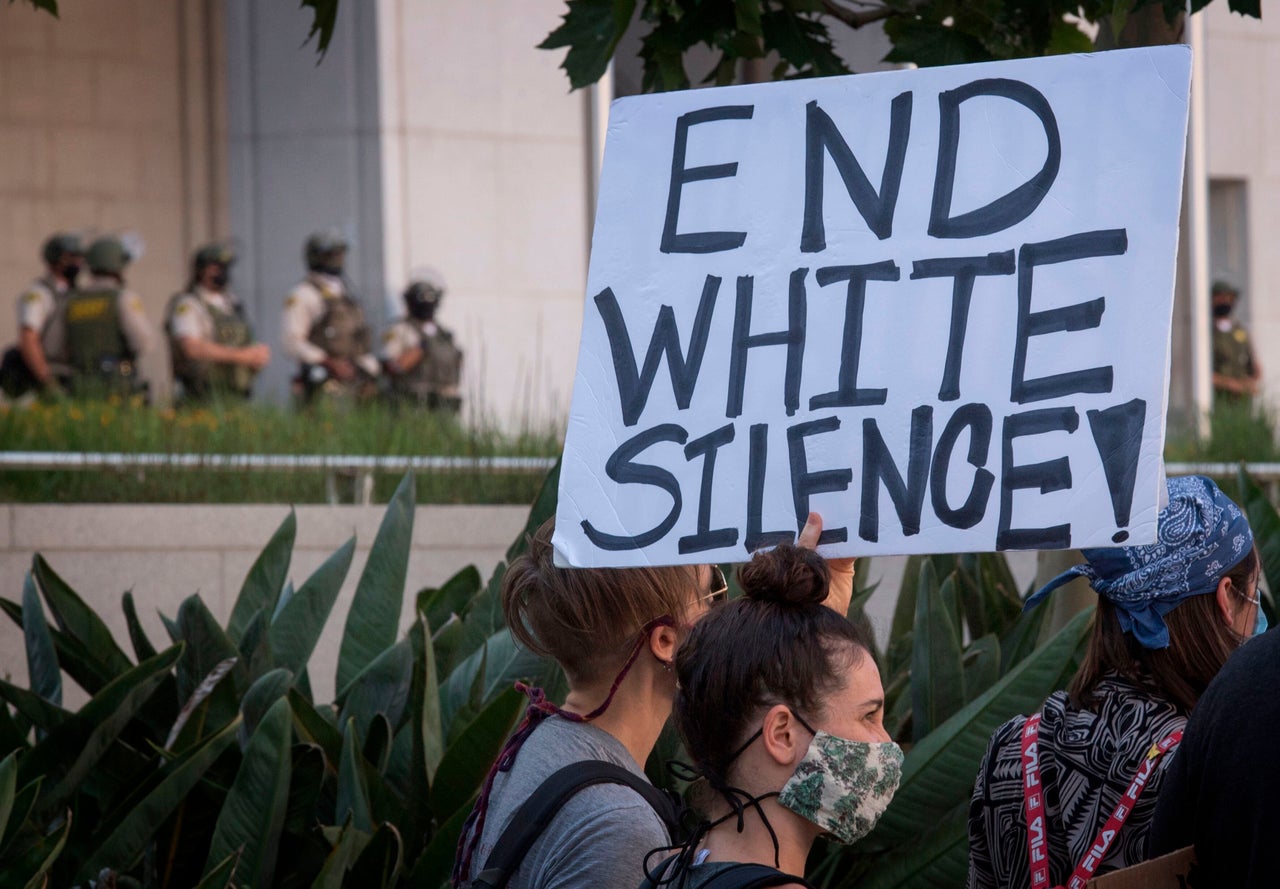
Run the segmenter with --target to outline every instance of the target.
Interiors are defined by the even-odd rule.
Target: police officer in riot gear
[[[32,283],[17,299],[17,310],[19,337],[17,346],[5,352],[0,364],[0,384],[10,397],[18,397],[35,388],[56,395],[61,389],[59,378],[68,376],[70,370],[49,354],[46,348],[47,330],[65,294],[75,286],[84,260],[84,250],[79,236],[69,233],[58,233],[45,240],[41,253],[47,272]]]
[[[457,413],[461,408],[460,381],[463,353],[455,343],[452,332],[440,326],[435,317],[444,293],[444,281],[433,271],[427,271],[409,284],[403,294],[407,316],[399,321],[385,334],[382,355],[383,363],[391,382],[391,392],[398,402]]]
[[[248,398],[255,375],[270,360],[270,350],[265,344],[256,343],[240,302],[228,289],[230,269],[235,260],[234,253],[225,245],[211,244],[201,248],[194,256],[192,280],[188,290],[172,298],[167,309],[165,326],[169,339],[177,402],[186,403],[204,402],[217,398]]]
[[[300,372],[295,381],[295,391],[308,401],[320,394],[359,399],[367,398],[375,392],[380,367],[371,350],[370,334],[362,308],[350,291],[343,275],[348,244],[338,233],[325,232],[311,235],[306,241],[304,253],[308,274],[293,290],[286,300],[282,327],[284,351],[300,363]]]
[[[127,289],[124,274],[133,257],[123,242],[117,237],[102,237],[92,242],[84,256],[91,275],[88,281],[68,291],[49,324],[46,340],[47,352],[64,360],[69,370],[68,384],[75,395],[145,392],[147,385],[139,373],[138,359],[151,350],[155,338],[138,295]]]
[[[1259,390],[1262,372],[1248,333],[1233,316],[1238,296],[1238,289],[1228,281],[1220,280],[1212,284],[1211,301],[1214,318],[1212,383],[1216,400],[1219,404],[1248,405]]]

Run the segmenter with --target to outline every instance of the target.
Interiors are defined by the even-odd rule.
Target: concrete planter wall
[[[121,593],[131,589],[147,633],[158,648],[169,640],[157,612],[174,617],[182,600],[197,591],[214,614],[225,622],[250,566],[290,508],[277,505],[0,505],[0,596],[20,601],[23,577],[38,551],[105,620],[128,652],[127,629],[120,603]],[[426,506],[417,508],[402,628],[412,619],[412,592],[439,584],[470,563],[477,565],[485,579],[524,525],[529,508],[518,506]],[[318,700],[331,701],[338,650],[347,610],[385,508],[381,506],[298,506],[298,532],[289,578],[298,585],[354,533],[358,547],[349,574],[309,668],[312,686]],[[880,584],[867,608],[881,645],[887,640],[905,558],[876,557],[860,567]],[[25,684],[27,672],[21,629],[0,616],[0,674]],[[1009,553],[1010,564],[1024,589],[1035,573],[1035,553]],[[77,707],[85,695],[69,680],[64,682],[66,706]]]
[[[128,652],[127,629],[120,603],[122,593],[131,588],[145,629],[158,649],[169,640],[157,612],[174,618],[181,601],[197,591],[217,618],[226,620],[248,569],[290,509],[279,505],[0,505],[0,596],[20,602],[23,578],[36,551],[105,619]],[[523,526],[528,513],[527,506],[423,506],[416,511],[403,623],[406,627],[412,615],[412,593],[423,587],[437,585],[468,564],[476,564],[485,578]],[[383,513],[384,506],[303,506],[297,508],[297,539],[289,575],[296,586],[354,533],[358,546],[348,578],[309,668],[312,684],[318,700],[331,700],[338,648],[345,616]],[[0,673],[25,684],[27,672],[21,629],[0,616]],[[66,681],[66,704],[76,707],[84,698],[73,683]]]

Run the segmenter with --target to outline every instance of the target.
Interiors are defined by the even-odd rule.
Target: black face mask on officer
[[[59,272],[62,278],[69,283],[74,284],[82,269],[80,262],[67,262],[62,264]]]
[[[411,298],[408,302],[408,312],[410,316],[416,320],[425,321],[432,320],[436,308],[435,303],[424,299],[415,299]]]
[[[210,275],[210,283],[215,287],[219,289],[225,288],[229,282],[229,273],[225,270],[221,270],[215,272]]]
[[[1212,311],[1215,318],[1226,318],[1231,315],[1234,307],[1232,303],[1228,302],[1215,302],[1212,307]]]

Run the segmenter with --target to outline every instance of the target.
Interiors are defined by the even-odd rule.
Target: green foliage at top
[[[879,21],[893,46],[884,61],[930,66],[1090,51],[1094,48],[1072,19],[1104,24],[1117,35],[1130,14],[1158,4],[1171,22],[1185,7],[1175,0],[1037,0],[1015,4],[1000,0],[676,0],[569,0],[561,23],[539,46],[543,49],[568,48],[562,65],[575,89],[595,83],[603,75],[624,32],[637,14],[644,26],[640,40],[644,91],[662,91],[688,88],[693,80],[685,64],[688,51],[699,46],[711,51],[716,60],[699,82],[724,85],[735,81],[739,61],[771,62],[767,76],[772,80],[849,73],[849,68],[833,49],[832,25],[859,28]],[[1231,11],[1260,18],[1260,0],[1227,0]],[[1207,6],[1210,0],[1192,0],[1193,12]]]

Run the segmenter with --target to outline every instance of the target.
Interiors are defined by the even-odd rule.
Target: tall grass
[[[1253,408],[1247,403],[1220,402],[1216,404],[1210,416],[1210,435],[1206,438],[1198,438],[1189,428],[1171,428],[1166,442],[1165,457],[1167,461],[1208,462],[1280,462],[1280,451],[1276,439],[1276,417],[1265,408]]]
[[[374,405],[345,409],[324,403],[304,412],[246,403],[176,411],[150,409],[138,401],[115,398],[98,402],[37,403],[26,407],[0,406],[0,449],[75,452],[351,455],[394,456],[555,456],[560,446],[558,430],[549,428],[508,435],[493,427],[471,428],[446,415]],[[324,502],[326,489],[321,472],[226,472],[150,469],[143,471],[0,471],[0,502]],[[536,495],[540,478],[533,476],[451,472],[418,474],[419,502],[528,502]],[[385,500],[395,487],[396,478],[376,478],[375,499]]]

